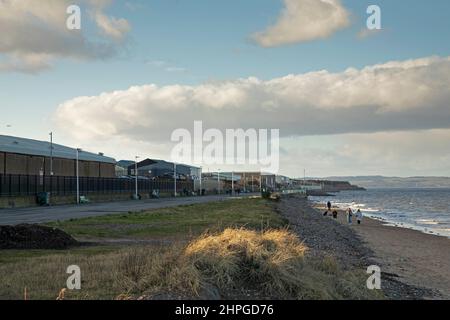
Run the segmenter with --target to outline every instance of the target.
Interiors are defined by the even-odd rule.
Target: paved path
[[[59,220],[66,220],[70,219],[105,215],[113,213],[120,213],[132,211],[137,211],[192,204],[203,203],[233,199],[233,197],[223,195],[219,196],[192,197],[182,198],[171,198],[155,199],[135,201],[125,201],[115,202],[97,203],[78,205],[67,205],[47,207],[20,208],[12,209],[0,209],[0,225],[14,225],[24,223],[41,223]]]

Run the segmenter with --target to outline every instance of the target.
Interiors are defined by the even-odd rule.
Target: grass
[[[269,202],[261,199],[238,199],[211,203],[182,206],[135,213],[117,214],[58,222],[48,223],[49,226],[61,229],[76,238],[80,239],[124,238],[128,239],[177,238],[184,238],[188,235],[196,236],[207,230],[217,231],[229,227],[240,227],[244,226],[250,229],[258,229],[270,227],[277,228],[287,224],[284,220],[274,212]]]
[[[90,246],[58,251],[46,250],[0,250],[0,299],[22,299],[25,287],[30,299],[55,299],[62,288],[66,287],[68,265],[77,265],[81,267],[82,291],[66,291],[65,299],[126,299],[139,297],[173,299],[259,298],[290,299],[378,299],[381,294],[365,289],[366,274],[361,270],[344,271],[332,257],[321,259],[308,257],[308,250],[298,237],[288,231],[285,220],[276,213],[270,201],[259,199],[243,199],[213,203],[201,204],[136,213],[121,214],[51,223],[51,226],[60,228],[77,238],[90,239],[104,238],[113,239],[170,239],[167,245],[116,245]]]
[[[0,265],[0,296],[4,299],[21,299],[24,287],[28,290],[30,299],[56,299],[61,288],[65,287],[67,266],[74,264],[80,266],[82,273],[82,291],[66,291],[66,299],[128,299],[132,298],[199,299],[237,298],[284,299],[371,299],[380,298],[379,293],[365,289],[365,274],[361,271],[346,272],[341,270],[336,261],[331,258],[319,260],[305,256],[307,249],[300,241],[297,236],[284,229],[259,231],[243,229],[227,229],[216,233],[206,233],[186,244],[175,244],[168,246],[133,246],[109,252],[86,254],[81,251],[30,258],[20,262]]]

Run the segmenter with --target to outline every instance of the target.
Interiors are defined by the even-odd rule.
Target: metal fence
[[[77,181],[76,177],[50,176],[28,175],[13,175],[9,174],[5,175],[0,175],[0,196],[4,197],[27,196],[31,196],[36,195],[41,192],[49,192],[54,196],[63,196],[76,195],[77,189],[76,190]],[[127,193],[134,194],[135,190],[135,180],[131,178],[108,178],[86,177],[79,177],[79,186],[80,194],[84,195],[91,194],[112,194]],[[159,190],[160,193],[174,193],[174,180],[169,178],[151,179],[138,179],[138,190],[139,194],[151,193],[155,190]],[[194,191],[194,182],[191,180],[177,180],[177,193],[190,192]]]

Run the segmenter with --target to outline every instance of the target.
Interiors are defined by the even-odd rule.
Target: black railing
[[[5,175],[0,175],[0,196],[5,197],[28,196],[36,195],[41,192],[49,192],[54,196],[65,196],[76,195],[77,189],[76,190],[77,181],[76,177],[52,176],[26,175],[13,175],[9,174]],[[80,194],[84,195],[91,194],[114,194],[127,193],[134,194],[135,190],[135,180],[131,178],[109,178],[87,177],[79,177],[79,186]],[[174,189],[174,183],[173,179],[167,178],[158,178],[154,179],[138,179],[138,194],[152,193],[156,189],[161,193],[173,193]],[[177,180],[177,192],[180,193],[194,191],[194,184],[192,180]]]

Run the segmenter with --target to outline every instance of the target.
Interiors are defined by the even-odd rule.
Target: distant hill
[[[410,177],[406,178],[396,177],[372,176],[345,176],[341,177],[328,177],[323,179],[329,180],[342,181],[348,181],[352,184],[357,185],[361,187],[368,188],[450,188],[450,177]]]

